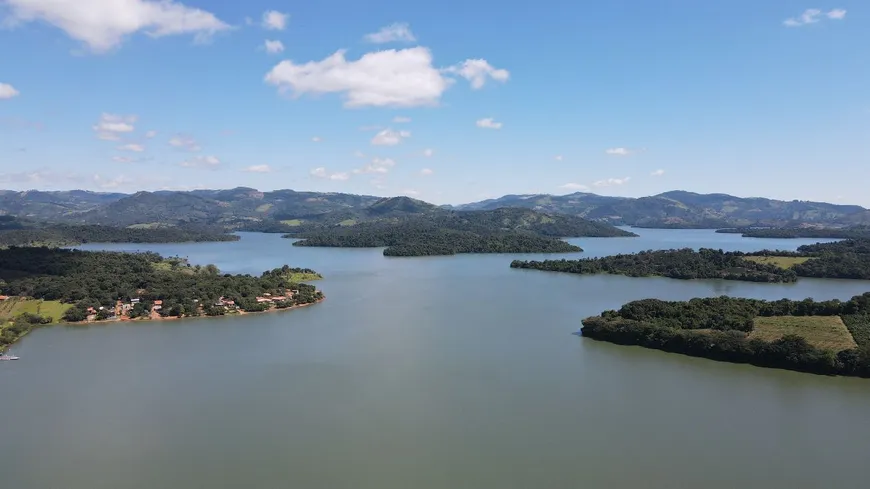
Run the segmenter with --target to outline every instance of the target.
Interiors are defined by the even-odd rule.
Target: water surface
[[[771,299],[846,298],[870,290],[870,283],[841,280],[803,280],[793,285],[557,274],[508,268],[512,258],[545,258],[539,255],[470,255],[424,258],[386,258],[377,250],[301,248],[275,235],[245,234],[240,242],[155,245],[89,245],[89,249],[155,250],[234,273],[255,273],[284,264],[314,268],[324,274],[325,303],[295,311],[242,317],[82,327],[56,327],[37,330],[12,349],[22,360],[0,364],[3,428],[0,438],[0,480],[9,488],[208,488],[439,489],[606,487],[657,488],[811,487],[864,486],[870,441],[870,380],[826,377],[730,364],[592,341],[572,336],[582,318],[639,298],[683,299],[724,294]],[[748,239],[709,231],[636,230],[642,238],[576,239],[589,256],[686,246],[749,250],[765,248],[791,249],[817,240]]]

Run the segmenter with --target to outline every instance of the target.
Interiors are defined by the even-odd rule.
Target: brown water
[[[257,272],[286,263],[324,272],[325,303],[293,312],[215,319],[84,327],[56,327],[38,330],[12,349],[22,360],[0,364],[0,487],[81,489],[156,488],[480,489],[485,488],[799,488],[864,487],[870,442],[870,380],[825,377],[727,364],[573,337],[582,318],[642,297],[677,299],[724,294],[764,298],[845,298],[870,290],[867,282],[806,280],[790,285],[566,275],[508,269],[513,256],[484,255],[437,258],[387,259],[377,250],[296,248],[274,235],[248,234],[241,242],[146,246],[161,253],[187,256],[195,263],[215,263],[227,272]],[[806,241],[746,239],[704,231],[643,231],[640,239],[578,239],[588,256],[687,245],[730,249],[793,248]],[[146,249],[142,245],[106,246],[115,249]]]

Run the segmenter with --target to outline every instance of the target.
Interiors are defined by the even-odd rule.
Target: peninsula
[[[214,316],[289,309],[319,302],[325,297],[317,288],[304,282],[322,278],[314,270],[285,266],[264,272],[259,276],[222,274],[215,265],[193,266],[182,258],[164,258],[155,253],[132,253],[84,251],[34,247],[25,248],[11,247],[0,251],[0,324],[0,351],[23,336],[35,326],[60,322],[72,322],[147,319],[164,319],[201,316]]]
[[[783,300],[768,301],[727,297],[693,299],[685,302],[671,302],[652,299],[630,302],[617,311],[611,310],[582,321],[581,336],[623,345],[633,345],[716,360],[821,374],[870,377],[870,292],[843,302],[835,300],[818,302],[808,299],[800,301]]]
[[[632,254],[621,254],[597,258],[573,260],[513,261],[510,266],[516,268],[583,274],[618,274],[636,277],[657,276],[680,279],[720,279],[759,282],[794,282],[800,277],[857,279],[870,280],[870,239],[851,239],[842,241],[800,246],[796,252],[776,250],[764,250],[750,253],[734,252],[703,248],[696,251],[689,248],[674,250],[648,251]]]

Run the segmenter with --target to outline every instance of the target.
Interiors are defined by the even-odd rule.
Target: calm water
[[[276,235],[246,234],[240,242],[146,246],[163,254],[186,256],[196,263],[214,263],[227,272],[257,273],[285,263],[314,268],[328,277],[320,284],[329,298],[323,304],[293,312],[211,320],[40,329],[13,348],[23,360],[0,363],[0,481],[3,488],[318,488],[327,489],[732,488],[736,487],[795,488],[862,487],[865,483],[870,440],[870,380],[824,377],[728,364],[586,340],[572,335],[582,318],[639,298],[681,299],[722,294],[764,298],[847,298],[870,289],[869,282],[805,280],[789,285],[575,276],[508,269],[512,256],[464,256],[437,258],[385,259],[378,250],[296,248]],[[811,241],[747,239],[705,231],[640,230],[641,239],[575,239],[592,256],[680,246],[732,249],[789,248]],[[138,245],[89,247],[145,250]]]

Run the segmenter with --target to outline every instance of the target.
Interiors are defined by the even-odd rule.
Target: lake
[[[88,245],[87,249],[150,250],[189,258],[195,264],[213,263],[228,273],[258,273],[285,264],[316,269],[327,277],[318,284],[328,296],[325,303],[291,312],[168,322],[48,328],[35,331],[12,349],[22,360],[0,363],[0,412],[4,421],[0,442],[0,485],[9,489],[270,488],[354,489],[707,488],[764,487],[768,489],[859,487],[865,483],[870,446],[870,380],[835,378],[723,363],[632,347],[622,347],[573,336],[583,318],[643,297],[678,300],[722,294],[769,299],[847,298],[870,290],[870,282],[803,279],[794,285],[557,274],[508,268],[512,259],[544,258],[540,255],[464,255],[452,257],[385,258],[379,249],[334,249],[295,247],[277,235],[245,234],[239,242],[153,245]],[[587,251],[568,258],[678,247],[711,247],[729,250],[789,249],[818,240],[749,239],[705,230],[639,230],[640,238],[571,239]]]

